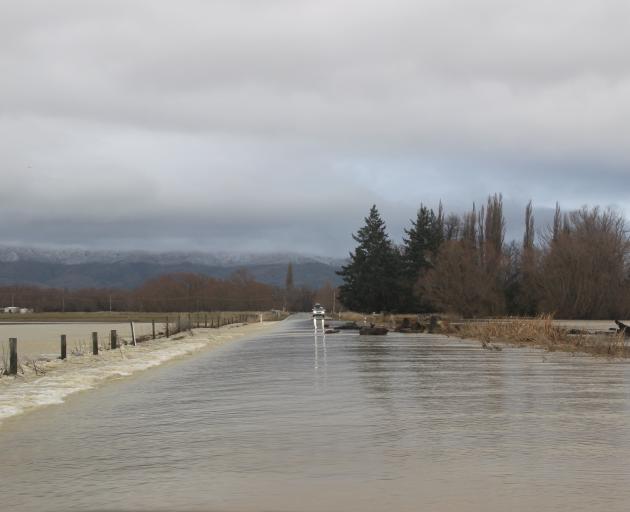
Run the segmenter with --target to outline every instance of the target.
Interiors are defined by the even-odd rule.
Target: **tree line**
[[[37,312],[85,312],[108,311],[192,312],[197,311],[248,311],[267,310],[282,307],[283,293],[281,288],[258,282],[245,270],[238,270],[227,279],[219,279],[192,273],[179,273],[163,275],[149,280],[135,289],[131,290],[107,288],[91,288],[74,290],[17,285],[0,287],[0,306],[16,306],[33,308]]]
[[[486,204],[461,215],[445,213],[441,204],[436,211],[422,205],[406,230],[401,244],[395,244],[388,235],[385,224],[376,206],[372,207],[363,225],[353,237],[357,244],[348,263],[339,272],[344,284],[339,288],[339,298],[346,308],[363,312],[381,311],[398,312],[453,312],[466,317],[513,315],[531,316],[547,312],[563,318],[589,319],[630,317],[630,268],[629,261],[630,241],[623,216],[615,210],[595,207],[563,212],[557,204],[552,224],[536,232],[532,203],[526,205],[523,240],[506,242],[502,195],[495,194],[488,197]]]

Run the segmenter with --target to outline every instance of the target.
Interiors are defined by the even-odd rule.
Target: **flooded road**
[[[368,511],[532,511],[627,511],[630,505],[630,364],[620,361],[511,348],[498,352],[481,350],[479,344],[436,336],[391,333],[383,337],[360,337],[354,332],[314,338],[308,318],[293,317],[266,333],[75,396],[63,405],[48,407],[8,420],[0,428],[0,505],[7,510]]]

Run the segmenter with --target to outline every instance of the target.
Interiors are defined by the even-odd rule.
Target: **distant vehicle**
[[[320,329],[319,324],[321,324],[321,331],[324,332],[325,330],[325,315],[326,311],[324,307],[320,304],[316,303],[312,310],[312,315],[314,326],[316,334]]]
[[[326,311],[324,307],[320,304],[316,303],[313,308],[312,310],[313,318],[324,318],[325,316]]]

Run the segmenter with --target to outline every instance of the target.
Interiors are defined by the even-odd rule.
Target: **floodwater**
[[[307,318],[295,317],[260,335],[72,397],[63,405],[48,407],[8,420],[0,426],[0,503],[5,510],[364,511],[627,511],[630,506],[630,365],[623,361],[513,348],[499,352],[482,350],[478,343],[437,336],[392,333],[383,337],[361,337],[352,332],[314,338]]]
[[[40,357],[57,358],[60,353],[60,336],[65,333],[66,337],[68,354],[75,350],[91,352],[92,342],[92,332],[97,332],[101,345],[108,345],[111,330],[116,330],[119,338],[125,340],[131,340],[131,327],[129,322],[121,323],[83,323],[79,322],[7,323],[2,322],[0,326],[0,354],[3,350],[8,353],[8,338],[18,338],[18,353],[20,357],[35,358]],[[152,334],[152,324],[145,322],[134,322],[134,329],[136,336]],[[164,323],[156,324],[156,330],[164,330]]]

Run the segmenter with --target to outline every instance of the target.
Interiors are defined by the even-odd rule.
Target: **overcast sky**
[[[520,237],[521,211],[531,197],[540,219],[558,201],[566,209],[594,203],[630,211],[630,3],[625,0],[434,0],[145,0],[2,0],[0,10],[0,243],[156,250],[301,251],[343,257],[352,246],[350,234],[358,228],[372,203],[377,204],[396,239],[421,202],[435,207],[441,198],[448,210],[462,212],[494,191],[504,195],[511,233]]]

